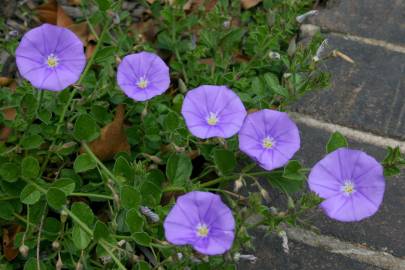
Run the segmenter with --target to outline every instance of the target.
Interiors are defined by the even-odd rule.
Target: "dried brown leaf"
[[[13,79],[8,77],[0,77],[0,86],[9,86],[13,81]]]
[[[153,20],[148,20],[141,22],[132,24],[131,27],[140,37],[143,41],[148,41],[153,42],[156,38],[158,31],[156,22]]]
[[[17,85],[15,80],[11,78],[5,77],[0,77],[0,86],[4,87],[8,87],[11,91],[15,91]],[[0,125],[0,141],[6,141],[11,134],[12,130],[12,129],[3,125]],[[16,109],[14,108],[8,108],[1,111],[3,114],[4,119],[11,121],[15,119],[16,115]]]
[[[10,261],[14,260],[17,256],[19,252],[14,246],[14,242],[16,237],[16,234],[20,232],[23,228],[21,226],[17,224],[13,224],[12,226],[7,228],[3,227],[3,236],[2,234],[3,242],[3,253],[5,258],[9,261]]]
[[[41,5],[36,9],[37,14],[40,21],[56,25],[63,27],[67,27],[73,24],[73,20],[67,15],[61,6],[59,6],[56,0],[49,0],[48,2]]]
[[[249,9],[257,5],[263,1],[261,0],[241,0],[242,7],[245,9]]]
[[[81,22],[83,23],[73,24],[66,28],[68,28],[69,29],[77,35],[83,43],[84,46],[87,46],[89,35],[90,33],[87,22]]]
[[[77,6],[81,4],[81,0],[68,0],[68,3],[71,5]]]
[[[89,144],[90,148],[97,157],[102,161],[111,159],[119,152],[125,152],[130,153],[130,146],[128,142],[127,137],[124,130],[124,122],[125,110],[124,105],[117,105],[115,119],[110,123],[101,129],[100,137]],[[81,152],[85,151],[81,148]]]

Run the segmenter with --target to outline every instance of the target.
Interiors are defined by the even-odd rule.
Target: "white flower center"
[[[214,126],[218,123],[219,119],[220,118],[218,118],[216,113],[210,112],[209,116],[207,118],[207,123],[212,126]]]
[[[346,180],[345,179],[344,184],[341,188],[341,189],[344,193],[345,195],[349,196],[355,192],[356,190],[354,184],[351,180]]]
[[[196,233],[198,237],[200,237],[204,238],[208,236],[209,230],[209,229],[206,224],[202,223],[204,224],[199,223],[197,226],[197,228]]]
[[[263,148],[267,149],[271,149],[274,145],[274,139],[269,136],[268,136],[264,138],[262,142],[262,144]]]
[[[148,82],[149,83],[147,79],[143,76],[144,77],[140,77],[136,84],[139,88],[144,89],[148,86]]]
[[[48,67],[53,68],[57,67],[59,64],[59,60],[57,56],[52,53],[47,57],[47,62],[46,62],[48,66]]]

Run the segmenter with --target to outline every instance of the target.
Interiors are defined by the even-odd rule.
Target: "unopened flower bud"
[[[133,253],[131,257],[130,255],[130,259],[131,263],[135,264],[136,263],[137,263],[141,260],[140,257],[134,254]]]
[[[56,240],[52,242],[52,246],[53,250],[58,251],[60,248],[60,242]]]
[[[307,18],[318,14],[320,12],[317,10],[311,10],[303,14],[296,17],[296,21],[299,23],[300,23],[304,22]]]
[[[186,85],[182,79],[180,77],[178,80],[178,86],[181,93],[186,93],[188,90]]]
[[[63,224],[64,223],[66,222],[68,217],[68,213],[64,210],[62,210],[60,214],[60,220]]]
[[[29,252],[29,247],[26,245],[24,244],[19,247],[19,251],[23,257],[27,257]]]
[[[238,192],[243,186],[243,180],[242,176],[240,177],[235,181],[234,186],[234,192]]]
[[[8,33],[9,35],[9,36],[13,37],[17,37],[19,34],[20,33],[16,30],[12,30]]]
[[[263,188],[260,188],[260,193],[262,197],[263,197],[266,202],[269,202],[270,201],[270,197],[268,192]]]
[[[76,264],[75,270],[83,270],[83,266],[79,260]]]
[[[328,45],[328,39],[325,39],[320,45],[317,50],[316,54],[313,58],[314,63],[315,62],[317,62],[322,58],[322,54],[323,55],[325,50]]]
[[[269,58],[273,60],[279,60],[281,57],[279,53],[277,52],[270,51],[268,54]]]
[[[56,263],[56,270],[61,270],[63,266],[63,263],[60,256],[58,256],[58,259]]]
[[[289,195],[288,197],[288,201],[287,206],[288,204],[288,209],[292,209],[295,208],[295,204],[293,200]]]
[[[158,223],[160,220],[160,219],[159,215],[155,213],[149,208],[145,206],[140,206],[140,210],[143,215],[147,217],[150,222],[154,223]]]

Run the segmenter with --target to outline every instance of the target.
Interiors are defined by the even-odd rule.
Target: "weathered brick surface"
[[[341,270],[345,269],[356,270],[378,270],[380,269],[351,259],[343,256],[330,253],[322,249],[308,246],[294,241],[290,241],[289,246],[290,250],[289,254],[284,253],[281,244],[281,240],[276,236],[265,236],[263,232],[257,232],[255,242],[256,250],[256,255],[258,258],[257,262],[254,264],[244,262],[239,265],[238,269],[243,270],[315,270]]]
[[[405,1],[401,0],[329,0],[325,9],[322,9],[319,15],[311,19],[311,22],[320,26],[330,31],[347,33],[369,38],[382,40],[400,45],[405,45]]]
[[[331,48],[337,48],[352,58],[356,63],[352,64],[340,59],[327,60],[325,68],[333,75],[330,89],[309,93],[292,106],[292,110],[311,115],[315,118],[337,124],[371,132],[379,135],[405,139],[405,54],[389,51],[383,48],[350,41],[330,33],[327,37]]]
[[[312,223],[320,229],[322,233],[334,236],[345,241],[364,244],[379,250],[387,250],[398,256],[405,256],[405,245],[404,247],[405,232],[404,228],[405,224],[405,195],[405,183],[403,175],[400,177],[386,179],[387,183],[384,200],[378,213],[372,217],[361,222],[349,223],[345,223],[334,221],[325,216],[320,210],[314,212],[308,217]],[[310,167],[325,155],[325,146],[330,134],[324,131],[300,125],[302,139],[303,145],[297,157]],[[384,157],[386,153],[384,149],[378,147],[349,140],[349,147],[361,150],[381,161]]]

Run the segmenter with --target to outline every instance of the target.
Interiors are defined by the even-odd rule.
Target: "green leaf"
[[[382,163],[382,164],[384,168],[384,176],[389,177],[393,176],[398,175],[401,173],[401,167],[405,164],[405,160],[402,156],[399,147],[391,148],[393,147],[388,147],[387,152],[387,154]]]
[[[95,120],[104,125],[112,121],[112,114],[109,112],[108,107],[96,105],[92,105],[91,109],[91,113]]]
[[[93,234],[95,240],[105,239],[109,239],[110,233],[109,229],[108,229],[107,225],[98,220],[97,219],[95,226]]]
[[[142,204],[150,206],[158,205],[160,202],[162,194],[162,188],[158,185],[151,181],[147,181],[143,182],[140,189],[142,196]]]
[[[3,202],[1,203],[0,204],[0,218],[6,220],[13,220],[14,218],[14,212],[15,212],[13,207],[11,203],[9,202]]]
[[[269,87],[275,93],[284,97],[288,97],[289,95],[287,88],[286,90],[281,84],[280,86],[279,80],[274,74],[270,73],[266,73],[265,75],[264,73],[264,79],[266,83],[267,87]]]
[[[302,189],[304,182],[304,181],[297,180],[293,180],[278,178],[272,178],[269,180],[272,185],[277,188],[281,191],[286,192],[289,194],[291,194],[299,191]]]
[[[399,168],[395,166],[384,166],[384,176],[389,177],[395,176],[400,174],[401,172],[400,168]]]
[[[148,263],[144,261],[141,261],[137,262],[134,266],[133,270],[150,270],[152,269]]]
[[[61,209],[66,203],[66,195],[64,191],[63,191],[53,187],[49,189],[46,195],[47,201],[49,205],[53,208],[57,210]]]
[[[43,109],[38,112],[38,118],[43,122],[47,124],[50,124],[51,123],[52,113],[45,109]]]
[[[216,149],[213,154],[215,164],[219,170],[221,174],[225,175],[230,173],[233,172],[237,164],[237,162],[234,153],[228,150],[222,149]]]
[[[149,235],[143,232],[132,233],[132,238],[134,239],[136,243],[142,246],[149,246],[151,242],[151,239]]]
[[[47,217],[44,222],[43,229],[44,236],[49,240],[55,240],[59,235],[61,226],[61,222],[58,219],[50,217]]]
[[[168,178],[173,186],[184,186],[188,181],[191,175],[193,167],[192,166],[191,159],[187,156],[183,154],[172,154],[169,158],[167,163],[166,170],[166,174]]]
[[[72,213],[80,219],[83,223],[87,224],[87,226],[91,227],[94,221],[94,215],[91,209],[87,204],[80,202],[76,203],[75,202],[71,208]]]
[[[111,4],[109,0],[96,0],[96,2],[99,7],[101,11],[105,11],[109,9],[107,8],[109,8]]]
[[[143,217],[141,217],[136,207],[128,211],[126,215],[126,223],[131,233],[136,233],[141,232],[143,231],[144,221]]]
[[[75,189],[75,181],[69,178],[60,178],[62,179],[57,179],[52,185],[53,188],[56,188],[64,192],[66,196],[70,195]]]
[[[95,121],[92,117],[87,114],[81,114],[76,121],[73,134],[76,139],[80,141],[91,141],[99,137],[100,133],[100,130]]]
[[[288,164],[285,166],[283,174],[283,177],[288,179],[297,180],[305,180],[305,176],[301,171],[302,167],[299,161],[295,160],[290,160]]]
[[[115,52],[117,47],[111,46],[108,47],[102,48],[102,49],[98,51],[95,57],[95,62],[98,63],[103,63],[101,62],[108,60],[110,57],[110,59],[114,59]]]
[[[164,121],[164,125],[167,130],[172,131],[176,130],[178,128],[179,124],[179,118],[176,113],[172,112],[170,112],[166,117]]]
[[[326,149],[327,153],[330,153],[342,147],[348,147],[348,143],[346,139],[342,134],[338,132],[334,132],[331,136],[327,144]]]
[[[288,194],[292,194],[301,190],[305,182],[305,178],[297,179],[298,178],[289,179],[282,176],[284,172],[276,171],[275,170],[267,179],[271,185],[283,192],[285,192]]]
[[[39,175],[40,171],[40,167],[39,163],[37,159],[31,156],[28,156],[23,159],[21,167],[21,172],[22,176],[28,179],[36,179]]]
[[[28,150],[32,149],[36,149],[40,147],[44,142],[43,138],[39,135],[35,134],[37,135],[33,135],[25,137],[21,140],[21,145],[24,149]]]
[[[41,194],[33,185],[27,184],[21,192],[20,195],[20,201],[25,204],[30,205],[34,204],[40,200]]]
[[[36,258],[31,257],[25,262],[23,270],[36,270],[38,269],[37,265],[37,261]],[[40,262],[40,269],[42,270],[46,270],[47,268],[45,264],[41,261]]]
[[[0,165],[0,175],[2,178],[4,180],[8,182],[13,182],[17,181],[20,174],[20,167],[15,163],[7,162]]]
[[[139,191],[134,188],[130,186],[126,185],[121,188],[121,203],[124,208],[138,208],[141,202],[141,195]]]
[[[134,171],[133,169],[128,162],[124,157],[121,156],[116,159],[113,170],[114,175],[123,177],[130,181],[132,181],[134,178]]]
[[[80,173],[85,172],[92,169],[96,168],[97,164],[95,160],[88,154],[86,153],[82,153],[84,154],[79,155],[74,162],[74,170],[76,173]]]
[[[78,249],[83,250],[87,248],[91,241],[91,235],[90,235],[85,231],[77,224],[74,224],[72,232],[72,239],[74,244]]]

